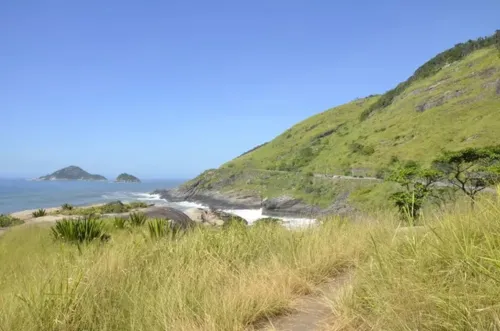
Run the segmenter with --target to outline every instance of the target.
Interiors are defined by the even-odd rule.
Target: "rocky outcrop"
[[[186,215],[187,215],[195,222],[199,224],[213,226],[226,226],[233,223],[239,223],[245,225],[249,224],[246,220],[239,216],[229,213],[222,211],[210,209],[209,210],[200,208],[192,208],[185,211]]]
[[[189,188],[177,188],[169,190],[158,190],[152,193],[155,194],[160,194],[161,198],[171,202],[177,202],[186,201],[199,203],[210,207],[214,209],[259,209],[261,206],[261,200],[259,196],[236,193],[223,193],[216,191],[198,189],[196,184],[191,187]]]

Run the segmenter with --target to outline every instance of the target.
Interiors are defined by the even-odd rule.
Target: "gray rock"
[[[267,215],[274,216],[307,217],[305,218],[321,213],[321,208],[304,203],[302,200],[298,199],[288,196],[282,196],[274,198],[266,199],[262,203],[263,213]]]
[[[176,209],[168,207],[150,207],[142,212],[149,218],[161,218],[166,219],[170,221],[171,226],[182,229],[186,229],[194,226],[195,222],[186,214]]]
[[[236,215],[228,213],[223,211],[210,209],[210,210],[203,209],[199,208],[191,208],[185,212],[193,221],[199,224],[205,225],[218,226],[224,226],[229,224],[227,223],[236,222],[241,223],[246,225],[249,223],[244,219]]]

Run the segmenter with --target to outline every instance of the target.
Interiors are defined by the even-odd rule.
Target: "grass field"
[[[286,312],[292,299],[309,292],[312,286],[348,269],[355,274],[353,281],[339,301],[332,302],[331,330],[494,330],[499,328],[500,304],[500,204],[496,197],[483,196],[473,211],[468,203],[450,206],[448,211],[428,212],[418,228],[401,228],[391,215],[380,214],[354,223],[339,219],[326,219],[320,226],[291,231],[276,225],[261,225],[247,228],[239,226],[226,229],[198,228],[176,239],[151,239],[145,227],[118,230],[108,226],[112,239],[108,242],[78,246],[52,240],[48,226],[21,226],[13,228],[0,238],[0,330],[238,330],[251,329],[253,324],[267,317]]]
[[[369,259],[357,269],[357,276],[340,301],[332,302],[332,330],[500,330],[500,202],[484,198],[474,210],[459,205],[452,211],[434,217],[430,217],[426,226],[400,235],[389,241],[373,240]]]
[[[367,256],[368,234],[373,227],[331,221],[320,227],[291,232],[279,226],[264,225],[248,228],[234,227],[226,230],[198,229],[176,240],[151,240],[145,228],[111,231],[111,242],[92,244],[80,247],[51,240],[49,228],[40,226],[17,227],[0,238],[0,330],[242,330],[261,318],[285,311],[292,298],[308,292],[312,285],[355,265]]]

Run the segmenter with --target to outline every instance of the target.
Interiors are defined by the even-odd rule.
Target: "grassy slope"
[[[355,101],[314,116],[296,125],[266,145],[228,163],[224,167],[274,169],[282,162],[292,160],[299,156],[301,150],[311,146],[317,156],[300,170],[318,173],[329,173],[342,174],[346,169],[364,167],[374,169],[386,166],[393,155],[403,159],[419,160],[423,162],[430,162],[441,149],[456,149],[472,146],[480,146],[497,142],[497,133],[500,128],[500,95],[496,94],[495,80],[500,79],[500,58],[496,49],[488,48],[473,53],[461,61],[449,65],[433,76],[414,83],[388,107],[378,112],[363,122],[359,122],[360,113],[379,98],[375,97]],[[431,100],[453,93],[458,90],[462,93],[459,97],[450,98],[442,105],[420,112],[416,111],[417,106]],[[353,143],[374,147],[374,154],[353,153],[349,147]],[[313,143],[315,137],[336,127],[336,132]]]
[[[269,197],[288,194],[314,204],[326,206],[336,197],[349,193],[349,202],[363,209],[388,207],[387,198],[393,187],[387,183],[380,186],[367,182],[338,181],[333,183],[317,180],[309,182],[303,178],[305,173],[348,174],[355,168],[359,174],[372,175],[379,169],[387,167],[392,158],[396,157],[402,160],[416,160],[423,163],[428,163],[439,154],[442,149],[457,149],[498,143],[498,134],[500,127],[500,96],[497,91],[500,74],[500,58],[494,46],[473,52],[462,60],[449,64],[432,76],[414,82],[387,107],[377,111],[364,121],[360,121],[360,115],[381,97],[377,96],[357,100],[311,117],[291,128],[270,142],[223,165],[220,169],[200,175],[196,180],[202,178],[206,188],[224,191],[253,192]],[[427,103],[436,105],[422,112],[417,111],[418,107]],[[288,174],[275,170],[287,170],[292,172]],[[441,101],[441,106],[435,103]]]

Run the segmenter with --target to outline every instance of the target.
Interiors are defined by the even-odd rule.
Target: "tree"
[[[413,225],[420,215],[420,211],[427,198],[433,195],[434,184],[439,180],[440,175],[436,170],[430,169],[424,169],[414,162],[408,162],[405,164],[396,166],[388,177],[387,180],[395,182],[401,185],[404,190],[392,194],[390,198],[393,200],[402,217]]]
[[[481,148],[469,148],[458,151],[449,151],[445,152],[437,159],[433,163],[433,168],[440,172],[449,183],[459,189],[468,196],[471,200],[473,206],[477,195],[477,194],[485,189],[489,186],[494,185],[500,182],[500,168],[499,164],[500,158],[500,146],[493,146]]]

